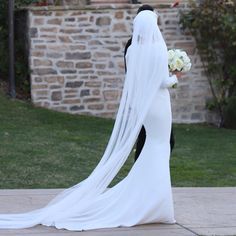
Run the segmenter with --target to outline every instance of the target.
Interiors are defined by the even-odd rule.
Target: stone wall
[[[132,20],[139,6],[130,4],[119,4],[115,5],[100,5],[80,7],[62,7],[28,8],[28,19],[30,50],[31,88],[32,102],[37,105],[60,111],[81,114],[89,114],[104,117],[115,117],[118,107],[124,79],[124,66],[123,57],[124,47],[132,32]],[[206,78],[198,55],[195,49],[194,39],[190,36],[182,33],[178,25],[179,9],[164,8],[159,8],[160,16],[160,27],[169,48],[181,48],[187,51],[193,62],[193,69],[180,80],[178,88],[170,90],[172,99],[173,121],[180,123],[204,122],[209,120],[209,113],[205,107],[205,102],[211,95]]]

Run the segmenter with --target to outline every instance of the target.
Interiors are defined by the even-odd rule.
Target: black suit
[[[140,133],[139,132],[136,148],[135,157],[135,161],[136,161],[138,157],[141,152],[145,142],[146,136],[146,132],[144,126],[142,126]],[[173,132],[173,128],[171,128],[170,144],[171,152],[174,147],[175,141]],[[131,44],[132,38],[130,38],[127,43],[125,47],[124,55],[125,57],[128,48]],[[125,64],[125,71],[126,69],[126,62],[124,58]]]

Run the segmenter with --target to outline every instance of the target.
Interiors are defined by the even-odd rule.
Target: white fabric
[[[164,88],[171,88],[173,85],[178,84],[178,80],[176,75],[173,75],[169,77],[162,82],[161,87]]]
[[[170,100],[168,90],[160,87],[163,81],[169,77],[167,48],[157,24],[157,15],[150,11],[142,11],[134,18],[134,26],[131,46],[128,49],[126,57],[127,63],[127,70],[120,104],[110,139],[103,155],[97,166],[88,178],[74,186],[65,190],[56,197],[44,208],[22,214],[0,214],[0,228],[25,228],[40,224],[73,230],[83,230],[108,227],[129,226],[144,223],[158,222],[175,223],[169,171],[169,159],[170,149],[169,145],[171,120]],[[147,136],[144,148],[139,158],[132,168],[127,177],[112,188],[107,188],[125,162],[139,134],[142,124],[146,127]]]

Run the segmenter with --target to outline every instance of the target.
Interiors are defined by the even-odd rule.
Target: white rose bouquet
[[[183,51],[179,49],[173,49],[168,51],[168,63],[170,72],[174,72],[177,71],[182,72],[186,72],[190,70],[192,65],[190,59],[185,51]]]
[[[177,72],[186,72],[190,70],[192,65],[190,59],[185,51],[183,51],[179,49],[173,49],[168,51],[168,65],[170,73],[174,74]],[[176,87],[178,82],[176,76],[172,76],[169,80],[173,77],[172,88],[174,88]]]

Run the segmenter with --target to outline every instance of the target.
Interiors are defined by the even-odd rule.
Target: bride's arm
[[[176,75],[174,75],[176,74],[172,75],[167,78],[162,82],[161,87],[164,88],[169,88],[178,83],[178,79]]]

